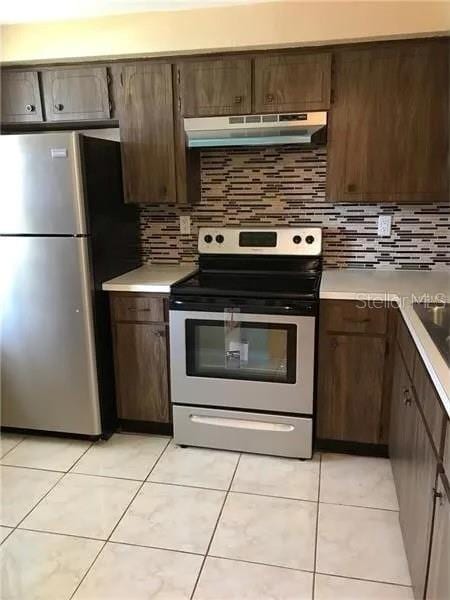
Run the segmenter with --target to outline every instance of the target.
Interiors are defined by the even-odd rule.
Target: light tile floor
[[[389,460],[329,454],[305,461],[190,448],[178,448],[167,437],[117,434],[110,441],[93,444],[57,439],[3,435],[0,441],[0,500],[0,599],[10,600],[413,600],[409,576],[398,520],[398,508]]]

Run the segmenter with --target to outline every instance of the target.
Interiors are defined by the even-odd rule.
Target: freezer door
[[[0,241],[1,268],[0,287],[0,362],[2,426],[93,435],[101,433],[94,342],[92,311],[86,238],[2,237]]]
[[[77,133],[57,132],[41,134],[5,135],[0,137],[0,163],[2,167],[2,176],[0,180],[0,234],[33,234],[37,235],[60,234],[86,234],[86,225],[79,148],[79,137]]]

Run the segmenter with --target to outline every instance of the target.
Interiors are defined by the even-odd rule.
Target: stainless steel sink
[[[430,303],[426,304],[418,303],[414,303],[413,306],[421,321],[441,354],[450,368],[450,303]]]

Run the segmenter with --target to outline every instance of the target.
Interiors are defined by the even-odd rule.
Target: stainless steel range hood
[[[188,147],[194,148],[209,147],[242,146],[276,145],[285,144],[307,144],[312,142],[312,136],[327,125],[327,112],[308,112],[306,113],[292,113],[217,117],[184,118],[184,125]]]

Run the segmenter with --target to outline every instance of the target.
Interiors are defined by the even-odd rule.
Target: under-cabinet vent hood
[[[327,112],[308,112],[306,113],[295,113],[216,117],[184,118],[184,125],[188,146],[193,148],[233,146],[248,146],[294,144],[307,144],[314,142],[313,135],[327,125]]]

